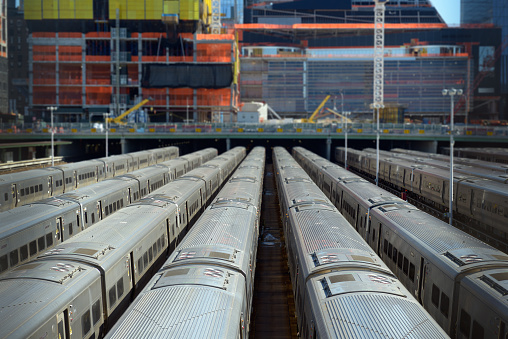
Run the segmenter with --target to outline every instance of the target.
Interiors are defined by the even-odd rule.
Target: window
[[[7,201],[8,199],[8,193],[5,193],[4,196],[4,200]]]
[[[11,267],[17,265],[19,261],[18,251],[17,249],[10,252],[10,265]]]
[[[23,261],[27,259],[28,259],[28,245],[22,245],[20,249],[20,260]]]
[[[109,208],[107,205],[105,208],[105,215],[108,216],[109,214]]]
[[[35,186],[35,193],[38,193],[39,191],[38,186]]]
[[[440,291],[438,287],[434,284],[433,283],[432,289],[432,293],[431,300],[435,307],[437,308],[439,305],[439,297]]]
[[[109,299],[110,307],[112,307],[116,302],[116,286],[113,286],[109,291]]]
[[[148,265],[148,254],[146,251],[143,256],[143,262],[145,267],[149,266]]]
[[[142,272],[143,270],[143,262],[141,257],[138,261],[138,272]]]
[[[399,252],[398,255],[398,259],[397,264],[400,270],[401,268],[402,270],[403,260],[403,256],[401,252]]]
[[[37,245],[35,240],[29,243],[29,248],[30,256],[34,256],[37,252]]]
[[[21,189],[20,191],[20,195],[22,198],[25,194],[24,193],[24,189]]]
[[[161,251],[161,239],[159,239],[161,238],[157,239],[157,247],[158,251]]]
[[[44,237],[40,237],[38,240],[38,243],[39,251],[41,251],[45,249],[45,242]]]
[[[42,184],[39,184],[39,191],[42,191]]]
[[[403,271],[406,276],[408,274],[408,270],[409,262],[407,258],[405,256],[404,258],[403,267]]]
[[[409,269],[409,277],[412,282],[414,282],[415,274],[415,265],[414,265],[411,263],[410,262]]]
[[[447,295],[443,292],[441,294],[441,300],[440,309],[442,314],[447,318],[448,318],[449,308],[449,299]],[[475,336],[474,338],[476,338]]]
[[[470,327],[471,322],[471,318],[469,314],[462,309],[461,312],[460,316],[459,327],[460,333],[461,333],[467,337],[469,337]]]
[[[95,223],[95,215],[96,214],[92,213],[92,224]]]
[[[0,257],[0,272],[2,272],[8,269],[8,262],[7,255],[5,255]]]
[[[100,300],[100,299],[93,304],[92,309],[93,324],[95,325],[100,319],[101,315]]]
[[[157,253],[157,243],[154,243],[152,246],[152,250],[154,254],[155,257]]]
[[[149,261],[150,263],[153,259],[153,254],[151,246],[148,250]]]
[[[398,252],[396,248],[394,246],[393,249],[393,254],[392,259],[395,264],[397,261],[397,256]]]
[[[123,278],[120,278],[117,283],[117,288],[118,296],[119,300],[122,295],[123,295],[124,291],[124,287]]]
[[[82,331],[82,337],[86,337],[86,334],[90,331],[91,327],[91,323],[90,314],[89,310],[87,310],[81,319]]]
[[[47,247],[49,247],[53,245],[53,238],[52,233],[48,233],[46,236],[46,241]]]
[[[484,337],[484,330],[482,326],[478,323],[475,321],[473,321],[472,334],[472,338],[477,339],[483,339]]]
[[[29,195],[29,187],[28,187],[26,188],[25,189],[25,195]]]
[[[31,186],[30,189],[30,193],[33,194],[34,194],[34,186]]]
[[[68,226],[69,231],[69,235],[72,235],[73,233],[73,223],[69,223]]]

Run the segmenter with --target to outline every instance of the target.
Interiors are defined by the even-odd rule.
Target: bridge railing
[[[301,134],[315,134],[340,135],[346,133],[346,126],[339,124],[282,123],[247,124],[237,123],[135,123],[124,125],[109,125],[109,134],[129,134],[133,133],[142,134],[194,134],[198,133],[209,134]],[[449,134],[449,126],[440,124],[390,124],[380,124],[380,135],[386,134],[403,135],[421,135],[444,136]],[[96,134],[101,135],[106,133],[105,125],[100,123],[54,123],[54,134],[68,135],[77,134],[91,135]],[[459,135],[508,137],[508,126],[455,125],[455,134]],[[0,124],[0,134],[51,134],[51,126],[45,123],[12,125],[12,124]],[[371,135],[376,133],[376,124],[368,123],[349,123],[347,127],[347,134]]]

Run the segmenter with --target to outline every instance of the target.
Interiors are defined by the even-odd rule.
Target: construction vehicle
[[[330,99],[331,95],[327,95],[325,98],[313,113],[308,119],[301,119],[301,122],[304,123],[316,123],[316,121],[314,120],[320,111],[329,99]]]
[[[110,123],[121,125],[125,125],[126,123],[123,119],[129,115],[131,113],[135,111],[142,106],[151,100],[153,99],[149,98],[143,100],[139,103],[134,106],[120,115],[116,117],[112,118],[107,118],[107,122]]]

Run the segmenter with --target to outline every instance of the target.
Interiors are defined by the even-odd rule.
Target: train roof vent
[[[370,257],[358,255],[351,255],[351,258],[356,261],[364,261],[374,263],[375,261]]]
[[[384,205],[386,206],[379,207],[379,210],[385,213],[391,211],[400,209],[399,208],[399,207],[395,205]]]
[[[216,278],[220,278],[224,277],[224,271],[219,269],[213,268],[206,268],[203,272],[204,275]]]
[[[297,177],[293,177],[289,178],[285,178],[285,182],[288,184],[289,183],[297,182],[301,182],[310,183],[311,181],[311,180],[307,178]]]
[[[190,269],[188,268],[186,269],[177,269],[168,271],[165,275],[164,273],[164,277],[177,276],[182,275],[186,275],[189,271]]]
[[[35,263],[31,263],[33,264],[28,264],[20,266],[14,269],[14,271],[30,270],[35,268],[41,265],[42,264]]]
[[[459,266],[463,266],[468,264],[472,264],[478,262],[483,261],[483,258],[480,257],[476,254],[469,254],[458,256],[455,255],[447,251],[444,255]]]
[[[81,254],[89,256],[94,256],[98,251],[93,249],[81,248],[78,249],[73,252],[73,253],[77,254]]]
[[[487,275],[482,275],[479,279],[484,282],[503,296],[504,296],[508,295],[508,290],[496,282],[492,279],[486,276]],[[491,277],[492,275],[495,279],[495,276],[499,274],[492,274]],[[506,276],[506,273],[501,273],[501,274]]]
[[[230,260],[231,255],[227,253],[212,251],[211,251],[208,256],[208,257],[217,258],[223,259]]]
[[[243,182],[254,183],[256,182],[256,178],[252,177],[234,177],[230,179],[230,182]]]
[[[329,279],[332,284],[335,283],[346,282],[350,281],[354,281],[356,280],[353,275],[354,274],[340,274],[342,275],[338,275],[330,276]]]

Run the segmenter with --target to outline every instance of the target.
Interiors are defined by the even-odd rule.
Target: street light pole
[[[109,147],[108,138],[108,123],[109,113],[104,113],[105,123],[105,133],[106,131],[105,138],[105,153],[106,159],[108,156],[108,145]]]
[[[450,123],[450,131],[449,129],[450,137],[450,164],[449,191],[449,224],[452,225],[453,217],[453,172],[454,140],[454,95],[462,95],[463,91],[461,89],[457,90],[454,88],[449,89],[443,89],[442,93],[443,96],[449,95],[451,100]]]
[[[53,113],[57,108],[58,107],[51,106],[46,108],[51,112],[51,158],[52,166],[54,166],[54,136],[53,117]]]
[[[347,116],[349,116],[351,112],[343,112],[343,116],[346,115],[346,119],[345,124],[346,122],[345,129],[345,158],[344,163],[345,163],[344,167],[346,170],[348,169],[347,164],[347,157],[348,139],[348,123]]]

